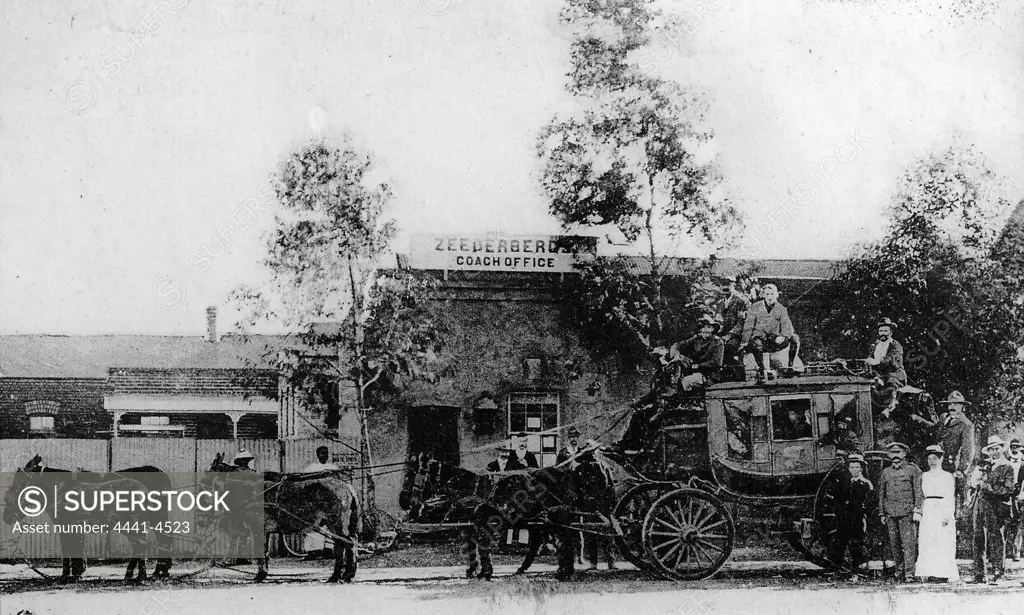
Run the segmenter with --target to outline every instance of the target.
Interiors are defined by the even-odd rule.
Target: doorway
[[[408,458],[424,453],[431,455],[439,461],[457,466],[460,464],[459,425],[460,408],[455,407],[433,406],[420,406],[407,409],[408,443]]]

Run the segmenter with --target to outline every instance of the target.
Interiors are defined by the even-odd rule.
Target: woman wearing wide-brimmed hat
[[[915,573],[917,577],[943,580],[947,582],[956,582],[960,579],[956,561],[956,529],[954,492],[955,486],[953,475],[942,468],[943,448],[939,445],[931,445],[926,448],[928,470],[922,474],[922,489],[924,496],[921,521],[919,527],[919,550]]]

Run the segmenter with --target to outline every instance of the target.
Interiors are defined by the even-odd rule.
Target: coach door
[[[408,441],[408,454],[410,458],[424,452],[442,462],[457,466],[460,464],[459,427],[460,408],[439,406],[420,406],[407,409]]]
[[[784,475],[812,473],[816,472],[816,451],[815,428],[816,418],[811,394],[771,395],[768,401],[769,430],[770,434],[773,474],[777,476]]]

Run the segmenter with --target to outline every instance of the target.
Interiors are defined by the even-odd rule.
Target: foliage
[[[373,157],[356,149],[346,135],[337,147],[319,139],[305,144],[284,159],[272,180],[281,211],[275,218],[275,227],[266,239],[268,283],[259,289],[241,288],[233,295],[248,311],[247,326],[262,320],[281,321],[295,330],[296,345],[280,350],[281,367],[291,384],[314,407],[363,404],[364,396],[383,393],[402,384],[404,378],[433,377],[428,368],[433,349],[439,341],[434,321],[423,304],[436,285],[431,278],[395,270],[381,271],[379,264],[395,233],[394,222],[383,214],[393,194],[389,183],[371,183],[374,167]],[[346,380],[355,388],[354,399],[340,399],[338,381]]]
[[[631,355],[675,339],[691,326],[701,304],[709,311],[720,291],[710,283],[709,263],[685,262],[666,256],[684,239],[700,244],[730,243],[738,233],[740,220],[736,209],[722,195],[722,177],[712,155],[713,133],[707,123],[707,102],[676,83],[644,75],[629,61],[629,54],[648,42],[648,28],[658,15],[649,0],[567,0],[561,19],[573,32],[568,90],[578,103],[578,113],[553,118],[538,137],[536,152],[542,163],[540,183],[549,200],[549,210],[566,228],[613,229],[629,243],[640,243],[645,254],[642,259],[624,257],[598,258],[579,266],[580,276],[565,293],[567,320],[579,327],[597,350]]]
[[[884,239],[862,247],[859,254],[844,264],[824,332],[845,341],[844,352],[865,356],[880,317],[888,316],[898,323],[897,338],[904,344],[906,369],[911,382],[940,397],[955,389],[981,402],[973,407],[976,419],[1006,418],[1010,409],[990,403],[1003,381],[1013,382],[1020,367],[1016,352],[1021,342],[1020,302],[1022,295],[1020,264],[1011,263],[1023,244],[1012,234],[997,235],[997,216],[1008,211],[1009,203],[997,195],[998,180],[972,146],[957,143],[914,164],[898,181],[889,210],[890,224]]]

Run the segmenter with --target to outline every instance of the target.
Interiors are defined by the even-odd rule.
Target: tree
[[[857,255],[843,264],[831,309],[823,330],[840,340],[843,351],[865,353],[879,317],[888,316],[898,323],[897,337],[904,341],[906,366],[911,382],[939,396],[956,389],[981,402],[972,408],[975,418],[983,421],[1008,415],[993,403],[1001,383],[1011,383],[1019,372],[1018,349],[1021,343],[1020,305],[1023,301],[1019,250],[1023,245],[1019,236],[998,235],[998,221],[1010,204],[998,195],[999,180],[973,146],[955,143],[916,162],[899,179],[888,211],[889,225],[883,240],[862,246]]]
[[[600,258],[581,266],[579,285],[569,292],[571,319],[606,331],[604,337],[648,349],[680,333],[678,317],[701,309],[707,297],[691,295],[692,290],[710,289],[707,266],[682,267],[671,256],[683,239],[713,245],[735,239],[741,218],[721,192],[722,177],[712,157],[713,133],[706,121],[707,103],[675,83],[642,74],[628,56],[647,42],[647,28],[657,15],[646,0],[569,0],[562,14],[562,22],[574,30],[568,91],[578,103],[578,113],[553,118],[540,134],[536,149],[542,165],[540,184],[550,201],[549,210],[566,228],[608,229],[629,243],[642,246],[642,260],[624,257]],[[680,303],[665,296],[666,275],[670,273],[691,300]]]
[[[357,151],[346,134],[337,146],[321,139],[306,143],[285,158],[271,180],[281,210],[266,241],[267,256],[263,263],[270,280],[261,288],[239,288],[234,297],[248,309],[245,324],[251,326],[261,319],[288,324],[298,344],[279,350],[279,367],[295,390],[313,405],[354,405],[359,421],[361,466],[373,466],[366,418],[374,403],[408,377],[432,377],[428,365],[440,337],[426,304],[435,285],[431,279],[408,272],[382,269],[381,262],[395,234],[395,223],[384,215],[393,193],[388,182],[371,183],[375,165],[371,155]],[[373,501],[372,470],[364,482],[364,501]]]

